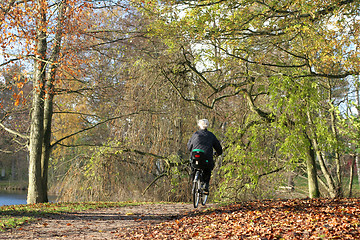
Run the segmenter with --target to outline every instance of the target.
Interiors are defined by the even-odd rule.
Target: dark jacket
[[[187,148],[191,153],[193,149],[201,149],[205,151],[205,155],[213,167],[214,164],[213,157],[213,148],[215,149],[217,154],[221,155],[223,151],[221,145],[219,141],[213,133],[205,129],[206,130],[199,130],[194,133],[190,139],[187,144]]]

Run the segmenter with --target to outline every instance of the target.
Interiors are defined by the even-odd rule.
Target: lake
[[[12,205],[27,204],[27,192],[25,191],[0,191],[0,206],[8,205]],[[56,198],[56,196],[49,196],[49,200],[52,202],[55,202]]]
[[[26,191],[0,191],[0,206],[9,205],[13,205],[26,204],[26,202],[27,196]]]

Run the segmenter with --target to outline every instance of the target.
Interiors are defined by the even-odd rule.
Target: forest
[[[198,1],[90,0],[0,0],[0,146],[0,180],[26,182],[28,204],[48,202],[48,194],[56,194],[60,201],[118,201],[123,200],[190,201],[189,153],[186,148],[186,143],[197,128],[197,120],[207,118],[210,122],[210,130],[218,137],[224,149],[224,155],[217,157],[210,188],[212,201],[236,201],[249,199],[343,197],[360,196],[359,146],[360,134],[359,107],[360,36],[359,0],[202,0]]]

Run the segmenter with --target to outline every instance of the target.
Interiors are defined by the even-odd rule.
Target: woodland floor
[[[154,204],[92,210],[81,212],[49,215],[29,224],[0,233],[0,239],[259,239],[263,240],[268,239],[360,239],[360,199],[297,199],[293,200],[269,200],[245,202],[226,206],[217,206],[212,204],[196,209],[190,204]]]

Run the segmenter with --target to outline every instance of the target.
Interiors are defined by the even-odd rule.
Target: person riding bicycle
[[[208,166],[203,169],[203,178],[205,185],[204,193],[207,194],[209,193],[209,184],[211,176],[211,173],[215,165],[213,158],[213,147],[218,155],[221,155],[223,151],[221,145],[219,141],[213,133],[207,130],[209,126],[209,121],[206,119],[202,119],[198,121],[198,125],[200,129],[194,133],[188,142],[187,147],[190,153],[195,149],[199,149],[203,150],[205,154],[206,160],[208,160]]]

